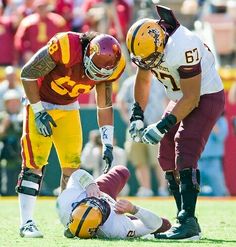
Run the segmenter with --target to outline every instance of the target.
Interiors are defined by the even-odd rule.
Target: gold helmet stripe
[[[142,25],[147,21],[145,19],[144,21],[140,23],[141,24],[137,26],[133,33],[133,35],[131,41],[131,52],[134,54],[132,55],[136,55],[134,51],[134,42],[137,34]]]
[[[79,233],[85,220],[89,213],[92,209],[94,207],[88,207],[82,217],[76,231],[75,236],[79,236]]]

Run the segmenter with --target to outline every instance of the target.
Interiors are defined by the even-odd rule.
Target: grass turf
[[[204,237],[199,241],[167,241],[138,239],[130,240],[89,240],[69,239],[63,238],[63,228],[57,217],[55,207],[55,199],[50,199],[44,198],[38,199],[35,211],[35,219],[40,229],[44,234],[44,239],[25,239],[20,237],[18,228],[19,222],[19,216],[18,203],[16,198],[0,198],[0,247],[11,247],[15,246],[34,247],[69,247],[74,246],[87,247],[138,247],[156,246],[161,247],[167,246],[170,247],[178,246],[183,247],[194,247],[198,246],[202,247],[231,246],[236,246],[236,199],[225,199],[221,200],[217,199],[200,199],[197,208],[197,213]],[[173,224],[175,212],[174,201],[171,199],[145,199],[129,198],[136,204],[151,209],[159,215],[168,218]]]

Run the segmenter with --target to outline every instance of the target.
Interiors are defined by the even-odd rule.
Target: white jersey
[[[223,90],[223,85],[221,80],[216,70],[214,56],[206,45],[202,42],[198,36],[183,26],[179,26],[175,32],[169,37],[164,51],[164,56],[160,65],[152,69],[152,73],[156,76],[158,80],[162,82],[165,87],[168,98],[174,101],[178,101],[183,95],[180,88],[180,76],[178,70],[180,66],[185,66],[186,71],[189,67],[196,65],[196,64],[201,63],[201,90],[200,95],[209,94],[217,92]]]
[[[133,219],[133,220],[124,214],[118,214],[114,211],[114,207],[115,201],[108,195],[104,193],[103,197],[109,204],[111,208],[111,211],[109,216],[103,225],[98,228],[97,235],[98,237],[113,238],[122,238],[120,239],[139,237],[149,234],[160,228],[162,224],[162,219],[150,211],[140,207],[138,211],[134,216],[138,219]],[[85,190],[81,184],[81,180],[84,180],[85,177],[89,177],[90,181],[94,178],[84,170],[81,169],[74,172],[71,176],[68,182],[67,187],[59,196],[57,200],[57,211],[61,222],[65,227],[69,221],[70,214],[71,214],[74,203],[78,202],[84,199],[87,195]]]

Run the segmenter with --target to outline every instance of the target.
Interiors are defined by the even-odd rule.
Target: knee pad
[[[42,179],[42,176],[33,173],[27,168],[23,168],[20,174],[19,175],[17,184],[16,188],[16,192],[18,193],[27,194],[25,195],[37,196],[39,193],[41,183]]]
[[[187,168],[189,169],[185,169],[181,171],[180,172],[180,179],[181,191],[184,192],[190,191],[194,191],[197,193],[201,192],[200,191],[200,171],[199,169]]]
[[[165,173],[165,177],[168,182],[168,187],[169,189],[172,193],[179,192],[179,174],[173,171],[169,172],[167,172]]]

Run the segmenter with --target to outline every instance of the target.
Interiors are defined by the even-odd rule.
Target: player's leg
[[[47,164],[48,157],[51,149],[52,143],[51,138],[46,138],[39,134],[36,129],[34,119],[34,115],[30,107],[28,105],[24,110],[23,132],[21,141],[22,155],[22,169],[17,182],[16,190],[18,193],[19,202],[20,206],[20,212],[21,224],[20,235],[23,237],[43,237],[42,233],[38,230],[34,222],[33,217],[33,213],[36,201],[37,196],[39,193],[42,180],[43,174],[42,168]]]
[[[165,170],[165,177],[167,181],[169,190],[171,194],[173,194],[177,208],[178,213],[181,209],[181,197],[179,187],[179,176],[177,170],[176,172],[175,159],[175,145],[174,138],[177,131],[179,125],[175,125],[168,133],[167,132],[161,141],[160,143],[160,147],[158,156],[158,160],[161,167],[164,172]],[[165,115],[171,112],[174,107],[176,103],[171,101],[168,105],[165,111]]]
[[[80,119],[80,114],[78,110],[67,111],[61,110],[56,110],[58,118],[57,121],[57,128],[55,128],[53,135],[53,142],[55,146],[57,152],[61,167],[62,171],[61,178],[61,190],[63,191],[65,188],[69,178],[72,173],[77,170],[80,166],[80,159],[82,148],[82,129]]]
[[[125,166],[117,165],[118,166],[114,166],[107,174],[104,174],[100,176],[96,179],[96,181],[101,191],[105,192],[106,193],[112,197],[115,201],[117,196],[123,188],[126,183],[127,182],[130,175],[129,171]]]
[[[181,123],[175,137],[176,147],[176,164],[179,170],[180,178],[180,191],[182,203],[181,206],[181,210],[178,215],[179,224],[171,229],[168,234],[162,234],[161,238],[174,239],[199,239],[199,235],[200,229],[195,214],[196,204],[200,186],[200,172],[197,168],[197,163],[203,150],[213,126],[223,111],[224,105],[224,95],[222,91],[218,93],[201,96],[200,102],[197,108],[190,113]]]

